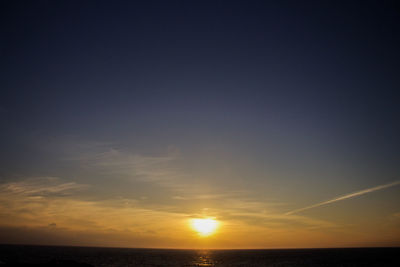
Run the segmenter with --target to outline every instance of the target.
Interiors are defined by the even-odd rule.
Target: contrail
[[[285,213],[285,215],[288,215],[296,213],[313,208],[325,205],[339,201],[359,196],[365,194],[380,190],[398,185],[400,184],[400,181],[396,181],[388,184],[381,185],[367,189],[351,193],[346,195],[340,196],[330,200],[318,203],[313,205],[298,209]]]

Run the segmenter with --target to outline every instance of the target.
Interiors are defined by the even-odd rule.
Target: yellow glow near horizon
[[[208,236],[214,233],[216,230],[219,224],[216,220],[209,218],[205,219],[192,219],[191,221],[191,225],[192,227],[199,235],[204,236]]]

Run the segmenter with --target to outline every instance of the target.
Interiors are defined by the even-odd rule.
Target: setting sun
[[[191,221],[191,225],[194,230],[200,235],[203,236],[207,236],[213,234],[216,230],[218,226],[219,222],[213,219],[208,218],[206,219],[192,219]]]

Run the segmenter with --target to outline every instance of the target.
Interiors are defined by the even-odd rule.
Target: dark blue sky
[[[159,143],[193,142],[210,138],[217,142],[226,138],[234,142],[249,138],[263,144],[263,136],[280,132],[292,139],[298,134],[321,136],[336,145],[343,145],[378,158],[398,158],[399,113],[399,10],[394,1],[309,1],[302,3],[295,1],[196,1],[192,2],[158,1],[129,2],[71,1],[51,2],[4,1],[2,5],[1,85],[2,89],[1,108],[6,143],[37,131],[48,135],[71,134],[94,138],[117,139],[135,135],[140,139],[152,136]]]
[[[136,197],[142,194],[153,195],[154,203],[170,196],[176,188],[171,186],[169,177],[161,182],[146,168],[149,184],[134,176],[134,191],[127,190],[126,173],[108,174],[104,170],[105,160],[94,167],[85,161],[89,156],[97,159],[105,157],[118,166],[138,157],[164,162],[166,156],[169,168],[180,171],[179,182],[197,184],[206,191],[248,189],[260,202],[266,195],[292,204],[286,209],[297,208],[296,203],[308,204],[343,193],[390,182],[399,178],[400,164],[400,104],[400,10],[397,1],[2,1],[0,5],[1,38],[0,43],[0,128],[0,179],[5,182],[16,181],[30,177],[60,177],[65,180],[95,185],[98,191],[93,197],[106,198],[120,192],[123,196]],[[84,159],[79,163],[69,158]]]

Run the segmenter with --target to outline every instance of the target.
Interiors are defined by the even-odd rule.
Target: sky
[[[0,243],[62,245],[174,248],[274,248],[400,246],[400,92],[400,10],[394,1],[215,1],[0,1],[0,125]],[[218,231],[206,237],[200,235],[190,227],[190,219],[210,218],[218,221]]]

